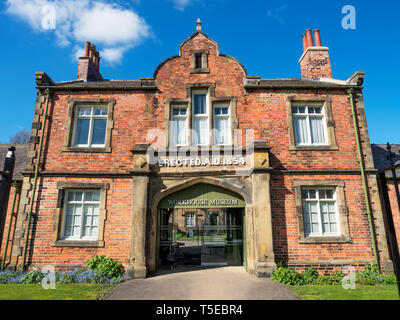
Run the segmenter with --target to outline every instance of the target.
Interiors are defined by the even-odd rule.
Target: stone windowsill
[[[109,153],[112,151],[111,148],[112,147],[95,148],[83,147],[63,147],[62,151],[65,152],[75,152],[94,153]]]
[[[350,243],[351,241],[350,237],[340,236],[336,237],[308,237],[304,238],[304,237],[299,238],[299,241],[297,241],[301,244],[310,244],[329,243]]]
[[[291,151],[335,151],[339,150],[338,146],[336,145],[329,145],[313,146],[309,145],[311,146],[290,146],[289,149]]]
[[[208,68],[191,68],[190,71],[191,74],[202,73],[209,73],[210,71],[210,69]]]
[[[57,247],[104,247],[104,241],[96,240],[90,241],[92,240],[58,240],[56,241],[52,241],[52,246]]]

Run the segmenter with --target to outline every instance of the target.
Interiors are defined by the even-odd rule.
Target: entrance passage
[[[245,260],[244,233],[243,227],[244,215],[244,201],[235,194],[219,187],[203,184],[199,184],[174,194],[160,202],[160,207],[166,206],[168,208],[159,208],[159,232],[158,263],[160,268],[172,268],[177,265],[226,266],[242,266]]]

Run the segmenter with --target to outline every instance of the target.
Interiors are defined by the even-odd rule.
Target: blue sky
[[[77,68],[77,57],[83,48],[85,40],[92,41],[101,53],[101,72],[104,78],[115,79],[137,79],[141,77],[151,77],[157,65],[167,57],[178,54],[178,45],[195,32],[196,18],[201,17],[203,31],[219,43],[221,53],[229,54],[241,61],[250,75],[258,75],[264,78],[283,78],[300,77],[299,59],[302,53],[302,33],[308,28],[320,28],[323,46],[329,46],[333,78],[345,80],[358,70],[366,71],[364,97],[371,143],[399,143],[400,100],[398,99],[400,66],[399,60],[400,42],[399,2],[394,0],[377,2],[355,0],[339,1],[274,1],[258,0],[248,1],[226,0],[133,0],[129,1],[73,0],[7,0],[0,3],[0,40],[2,44],[0,52],[1,70],[0,84],[2,89],[0,128],[0,141],[5,142],[20,129],[31,127],[35,97],[34,71],[44,71],[56,81],[76,80]],[[345,30],[342,26],[342,7],[350,4],[356,9],[356,30]],[[42,22],[51,27],[53,11],[56,18],[55,29],[44,30]]]

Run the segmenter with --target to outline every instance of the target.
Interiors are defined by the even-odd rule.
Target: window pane
[[[331,226],[327,223],[323,223],[322,228],[322,232],[325,233],[329,233],[331,232],[330,227]]]
[[[294,127],[295,141],[296,144],[307,144],[308,142],[308,137],[307,118],[305,117],[294,117],[293,120]]]
[[[76,193],[75,191],[75,201],[82,201],[82,193],[81,191],[77,191]]]
[[[106,119],[94,119],[93,129],[92,144],[104,144],[105,140],[106,125],[107,121]]]
[[[202,68],[202,55],[200,54],[195,54],[195,68]]]
[[[80,107],[78,110],[78,114],[79,116],[86,115],[91,115],[91,107]]]
[[[93,192],[91,192],[87,191],[89,192],[85,192],[85,201],[92,201],[93,197]]]
[[[73,201],[74,199],[74,192],[68,192],[68,195],[67,200],[69,201]]]
[[[187,134],[186,127],[186,118],[180,118],[178,119],[173,119],[171,122],[171,145],[185,145],[186,143]]]
[[[202,114],[206,114],[206,94],[195,94],[194,97],[194,113],[195,115]]]
[[[195,145],[200,144],[202,145],[207,144],[208,144],[208,136],[207,123],[208,119],[206,118],[198,118],[194,120],[193,145],[194,144]]]
[[[88,144],[88,137],[90,121],[89,119],[78,119],[77,122],[76,135],[76,139],[75,144],[78,145],[82,144],[84,145]]]
[[[186,108],[173,108],[172,111],[172,115],[175,116],[185,116],[186,114]]]
[[[107,115],[107,108],[103,108],[105,107],[101,108],[95,108],[94,113],[96,115]]]
[[[218,145],[221,144],[228,144],[230,143],[229,134],[229,118],[215,118],[215,139],[214,143]]]
[[[333,192],[334,194],[333,190],[329,189],[327,190],[326,191],[326,198],[329,199],[333,199]]]
[[[100,199],[100,192],[98,191],[94,191],[93,194],[93,201],[99,201]]]
[[[324,144],[325,142],[325,137],[323,123],[323,118],[310,117],[310,123],[312,142],[314,144]]]
[[[309,194],[309,198],[312,199],[316,199],[316,190],[314,189],[310,189],[308,190]]]

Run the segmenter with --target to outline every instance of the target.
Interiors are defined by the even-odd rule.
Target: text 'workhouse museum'
[[[87,41],[84,56],[79,58],[77,81],[54,82],[45,72],[36,72],[37,96],[17,215],[7,268],[38,267],[51,264],[61,269],[81,268],[93,255],[105,255],[123,263],[126,269],[137,278],[180,265],[217,266],[242,266],[251,274],[268,277],[279,263],[301,270],[311,266],[322,272],[340,269],[347,264],[361,269],[367,264],[378,261],[383,270],[392,271],[387,244],[362,96],[363,72],[349,71],[349,80],[333,79],[328,48],[322,46],[319,30],[307,30],[303,38],[303,52],[299,61],[302,78],[266,79],[248,74],[242,63],[231,56],[220,53],[219,44],[204,33],[199,19],[196,31],[179,46],[179,54],[168,58],[157,66],[152,77],[135,80],[106,80],[100,74],[100,56],[94,45]],[[300,42],[285,49],[301,51]]]

